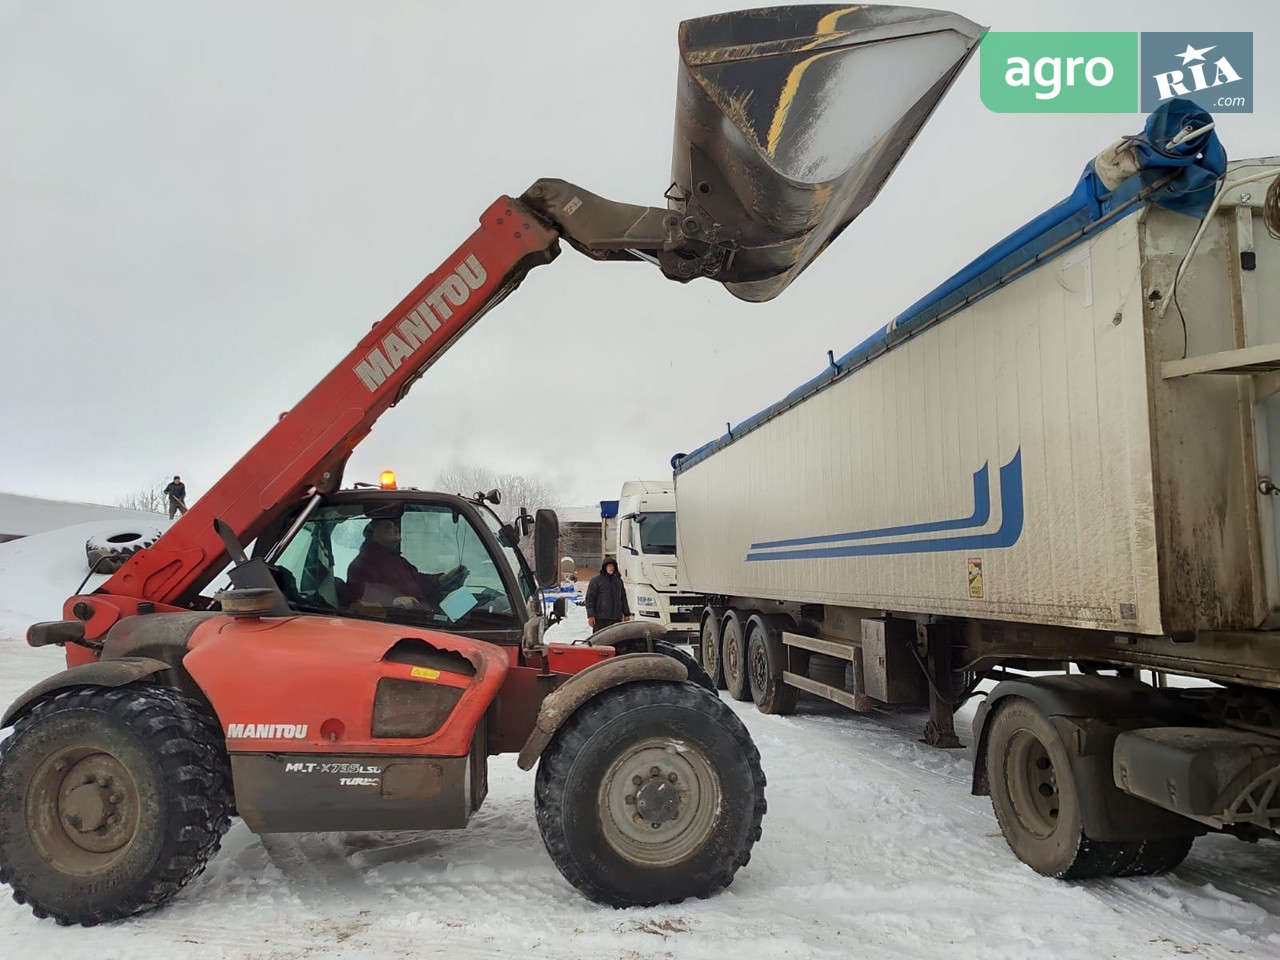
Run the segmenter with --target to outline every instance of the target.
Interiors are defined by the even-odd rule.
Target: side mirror
[[[513,522],[517,529],[519,537],[528,536],[530,530],[534,528],[536,519],[533,515],[528,514],[527,510],[522,507],[518,515],[515,517]]]
[[[553,602],[549,620],[551,625],[561,622],[565,619],[566,609],[566,602],[564,597],[558,597]]]
[[[533,522],[534,538],[534,556],[535,576],[539,587],[552,587],[559,584],[559,530],[558,519],[554,511],[547,509],[538,509],[534,518],[528,518]],[[521,519],[529,516],[523,513]]]

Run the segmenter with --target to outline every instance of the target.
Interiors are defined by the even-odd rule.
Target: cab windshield
[[[638,517],[641,547],[641,552],[651,555],[676,555],[676,513],[671,511],[643,513]]]

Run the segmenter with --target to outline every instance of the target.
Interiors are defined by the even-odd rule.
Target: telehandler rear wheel
[[[15,901],[29,904],[35,916],[89,926],[130,916],[166,902],[203,869],[216,850],[228,823],[229,768],[225,752],[197,702],[170,688],[134,685],[116,688],[91,687],[67,690],[39,704],[16,723],[13,735],[0,746],[0,881],[10,884]]]
[[[537,771],[535,796],[538,823],[546,848],[563,875],[589,899],[616,907],[651,905],[710,895],[730,883],[737,869],[748,862],[753,844],[761,836],[765,779],[753,741],[740,720],[717,696],[689,683],[641,681],[609,689],[587,703],[565,722],[543,754]]]

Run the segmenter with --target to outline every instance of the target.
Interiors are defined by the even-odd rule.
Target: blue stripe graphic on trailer
[[[748,553],[746,560],[750,562],[796,559],[814,559],[861,556],[895,555],[1006,548],[1016,543],[1022,532],[1024,516],[1021,456],[1020,448],[1009,463],[999,469],[999,479],[1001,493],[1002,515],[1000,528],[992,533],[930,539],[869,544],[854,544],[806,549]]]
[[[751,544],[750,550],[754,550],[861,539],[865,539],[971,528],[984,526],[990,518],[989,464],[984,464],[973,476],[973,494],[974,508],[969,517],[842,533]]]

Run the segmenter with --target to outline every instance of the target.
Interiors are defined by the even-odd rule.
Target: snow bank
[[[75,592],[88,573],[85,549],[86,540],[92,536],[104,537],[131,530],[128,517],[79,523],[0,544],[0,636],[24,636],[26,627],[35,621],[61,619],[63,602]],[[171,521],[154,514],[136,513],[146,528],[167,529]],[[91,575],[86,589],[91,589],[107,579],[104,575]]]

